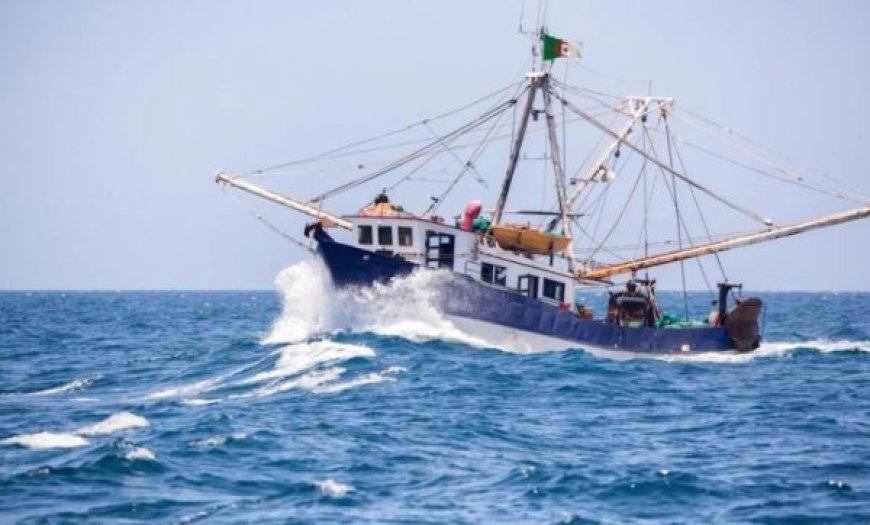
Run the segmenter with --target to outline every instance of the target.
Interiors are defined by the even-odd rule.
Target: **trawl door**
[[[430,268],[447,268],[452,270],[454,266],[455,250],[455,235],[428,231],[426,233],[426,244],[425,265]]]

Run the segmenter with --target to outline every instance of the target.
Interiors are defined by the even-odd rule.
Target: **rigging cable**
[[[490,189],[489,188],[485,180],[477,170],[475,166],[468,161],[464,162],[451,148],[444,144],[442,144],[443,150],[451,155],[463,168],[471,171],[476,181],[486,189]],[[434,138],[438,139],[439,137],[431,127],[427,124],[425,124],[426,129],[429,131]],[[504,113],[501,113],[494,123],[496,126],[499,122]],[[485,135],[482,141],[486,141],[489,135]]]
[[[762,152],[776,157],[780,156],[776,151],[736,132],[732,129],[682,107],[682,111],[724,134],[738,138],[748,146],[755,148],[756,152],[746,151],[747,148],[741,148],[733,141],[728,141],[696,125],[691,124],[679,113],[675,114],[679,119],[698,130],[717,139],[721,142],[734,148],[759,161],[792,178],[799,184],[804,184],[808,187],[814,187],[805,181],[805,177],[799,173],[795,173],[781,166],[772,159],[764,157]],[[870,202],[870,197],[855,190],[842,181],[828,174],[814,170],[819,176],[844,187],[852,194],[849,200],[865,204]],[[825,189],[821,186],[816,186],[817,191],[825,191],[841,198],[846,198],[838,189],[833,187]]]
[[[641,178],[640,173],[635,179],[634,183],[626,201],[620,210],[613,224],[601,241],[598,247],[590,256],[590,258],[594,257],[599,249],[604,245],[615,230],[629,207],[630,204],[639,185]]]
[[[418,121],[408,125],[365,139],[355,141],[319,154],[258,169],[250,173],[254,175],[260,175],[270,171],[292,166],[311,162],[328,158],[335,154],[351,148],[369,143],[410,130],[428,121],[439,120],[448,117],[475,106],[523,83],[522,81],[512,83],[475,100],[460,107],[438,115]]]
[[[661,168],[666,170],[673,176],[678,178],[704,192],[726,205],[768,226],[774,224],[770,220],[717,194],[706,187],[669,167],[657,159],[650,159]],[[568,108],[585,119],[594,126],[617,139],[618,134],[596,119],[587,114],[564,98],[564,96],[554,92],[554,96],[565,102]],[[634,150],[640,154],[645,156],[645,153],[630,142],[623,142],[627,147]]]
[[[693,199],[704,229],[709,241],[713,241],[705,216],[702,211],[694,189],[690,187],[690,193]],[[727,274],[718,252],[714,252],[714,257],[725,282],[728,282]],[[686,167],[679,150],[675,148],[676,156],[682,170],[685,174],[687,171]],[[666,133],[670,134],[671,130],[668,122],[665,118],[665,123]],[[708,284],[708,288],[710,288],[709,283]]]
[[[672,171],[673,196],[673,200],[677,221],[677,229],[678,249],[682,252],[682,230],[681,228],[682,218],[679,207],[678,192],[676,182],[676,176],[673,171],[674,165],[672,138],[670,132],[666,132],[666,141],[668,156],[668,164]],[[687,289],[684,260],[679,260],[680,266],[685,315],[685,320],[689,322],[689,311]],[[662,119],[667,123],[667,113],[662,113]],[[666,130],[668,130],[666,123]]]
[[[423,156],[442,143],[448,142],[464,134],[468,131],[490,120],[512,105],[514,101],[509,100],[485,113],[474,120],[446,134],[440,139],[430,143],[401,158],[385,167],[320,194],[310,199],[309,202],[313,202],[327,198],[375,179]]]
[[[221,185],[223,191],[227,195],[239,206],[263,224],[274,233],[275,233],[295,245],[313,254],[315,250],[305,243],[294,238],[263,217],[263,216],[247,206],[234,194],[228,191],[226,185]]]
[[[501,120],[506,112],[501,112],[496,119],[487,133],[479,143],[469,158],[463,165],[462,169],[442,193],[434,200],[423,214],[423,216],[427,215],[437,209],[443,201],[465,174],[470,169],[477,173],[476,169],[474,166],[477,160],[491,142],[490,136],[498,127]],[[514,98],[515,101],[519,98],[520,92]],[[461,162],[461,158],[455,157]],[[516,108],[516,103],[512,105]]]
[[[712,293],[712,288],[706,271],[699,257],[694,257],[700,273],[708,290]],[[682,230],[686,232],[685,239],[691,247],[695,247],[694,243],[695,239],[690,234],[688,226],[682,214],[677,217],[682,225]],[[667,173],[660,169],[662,178],[672,200],[676,199],[676,194],[677,188],[675,183],[672,189],[668,181]],[[658,159],[658,154],[653,146],[653,155]],[[680,244],[683,238],[681,235],[676,241]],[[712,236],[708,233],[706,240],[712,240]],[[679,149],[673,148],[677,155],[679,158]],[[705,221],[704,217],[699,208],[702,221]],[[694,192],[690,185],[690,191],[694,197]],[[650,133],[647,128],[646,133]]]
[[[500,127],[499,123],[504,115],[504,112],[500,112],[493,125],[485,134],[483,138],[477,142],[462,146],[462,150],[466,147],[475,146],[474,150],[468,161],[464,162],[450,149],[446,145],[442,145],[445,151],[450,152],[453,156],[463,167],[459,174],[452,181],[444,192],[438,197],[433,202],[422,215],[425,216],[438,206],[443,199],[452,189],[458,182],[469,167],[480,176],[477,172],[474,164],[487,145],[492,142],[490,136],[494,131]],[[436,151],[422,164],[400,179],[390,187],[391,191],[406,181],[411,180],[411,176],[415,173],[439,153]],[[515,101],[526,89],[520,89],[510,101]],[[439,140],[442,139],[430,129],[435,138]],[[479,181],[486,187],[485,181]],[[516,107],[515,102],[512,106]],[[454,150],[460,148],[454,147]],[[469,133],[475,132],[470,130]]]

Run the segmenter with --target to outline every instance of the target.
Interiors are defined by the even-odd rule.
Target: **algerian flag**
[[[556,58],[573,58],[578,60],[581,58],[583,50],[581,43],[564,40],[548,35],[544,34],[542,38],[543,60],[552,60]]]

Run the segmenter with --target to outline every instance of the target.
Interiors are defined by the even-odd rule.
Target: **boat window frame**
[[[499,265],[493,263],[481,262],[480,278],[481,282],[501,286],[507,286],[507,267]]]
[[[378,246],[393,246],[393,227],[389,225],[378,225],[377,228]],[[388,232],[387,235],[381,235],[385,232]]]
[[[561,303],[565,303],[565,296],[566,286],[564,282],[554,280],[544,277],[541,292],[541,296],[547,299]],[[552,295],[547,292],[553,292]]]
[[[525,274],[518,277],[517,282],[517,288],[519,292],[533,299],[537,299],[539,293],[541,276],[533,274]]]
[[[374,242],[374,234],[373,229],[371,225],[357,225],[357,244],[360,245],[371,246]],[[364,232],[367,232],[367,234],[364,238]]]
[[[413,246],[413,227],[407,226],[397,226],[397,238],[398,246],[408,247]]]

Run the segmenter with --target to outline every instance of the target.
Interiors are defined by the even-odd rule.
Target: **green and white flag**
[[[582,56],[583,49],[581,43],[564,40],[548,35],[544,34],[542,38],[542,54],[544,60],[552,60],[556,58],[571,58],[579,60]]]

